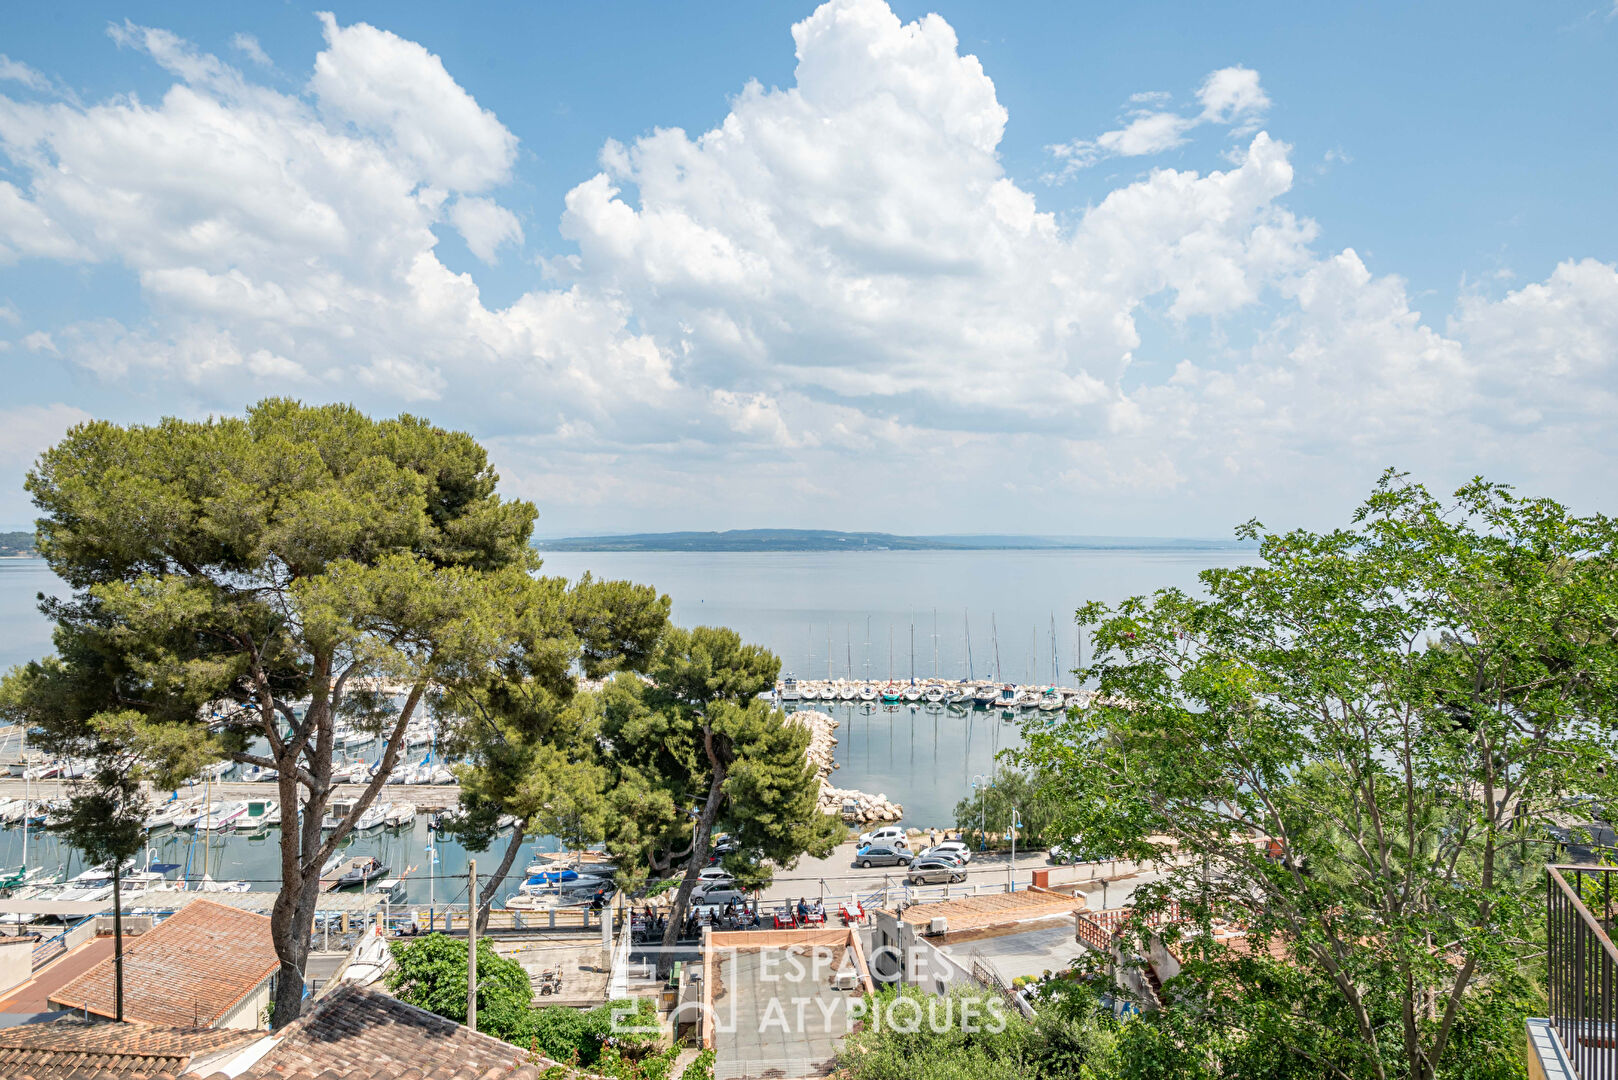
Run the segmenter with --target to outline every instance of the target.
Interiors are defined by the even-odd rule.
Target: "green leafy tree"
[[[396,964],[387,975],[387,986],[399,999],[463,1025],[467,1019],[468,963],[468,943],[438,933],[410,941],[394,941],[390,947]],[[530,1004],[532,995],[528,974],[518,962],[497,953],[486,938],[478,938],[478,1031],[520,1044],[531,1030]]]
[[[1572,799],[1611,796],[1609,733],[1618,714],[1618,534],[1608,517],[1575,517],[1560,505],[1478,480],[1445,502],[1390,472],[1346,529],[1268,535],[1253,523],[1242,534],[1261,540],[1260,563],[1202,573],[1203,598],[1172,590],[1078,612],[1095,630],[1101,698],[1054,729],[1032,732],[1023,759],[1046,774],[1063,802],[1064,829],[1110,851],[1171,866],[1162,884],[1136,893],[1142,916],[1177,901],[1184,917],[1185,973],[1166,989],[1179,1015],[1205,1016],[1306,1059],[1317,1075],[1384,1078],[1478,1075],[1478,1051],[1504,1076],[1521,1067],[1498,1053],[1519,1034],[1543,885],[1540,841],[1546,823]],[[1237,949],[1207,934],[1218,916],[1246,929]]]
[[[818,782],[806,755],[810,733],[770,708],[758,695],[773,687],[780,661],[761,647],[746,644],[729,628],[670,629],[649,669],[650,683],[627,677],[612,680],[603,691],[603,761],[611,771],[612,823],[607,845],[627,863],[661,877],[684,867],[664,943],[672,945],[689,905],[690,892],[707,861],[716,829],[723,825],[738,845],[725,862],[745,887],[767,883],[771,865],[791,867],[802,854],[828,855],[844,835],[841,824],[817,810]]]
[[[447,740],[449,752],[470,761],[459,767],[461,815],[452,820],[451,831],[469,850],[484,851],[493,843],[503,814],[518,818],[500,862],[483,890],[479,914],[480,928],[487,924],[493,900],[514,863],[525,837],[534,831],[559,837],[568,848],[580,849],[603,838],[606,830],[608,769],[599,762],[600,707],[596,694],[577,692],[576,670],[595,681],[619,670],[644,670],[667,624],[669,600],[650,587],[619,581],[599,581],[586,574],[573,587],[561,578],[541,578],[512,604],[510,648],[482,679],[468,679],[443,691],[438,706],[464,718]]]
[[[498,497],[495,474],[475,440],[410,416],[376,422],[351,408],[266,400],[241,417],[124,427],[104,422],[83,423],[42,455],[26,483],[38,508],[38,551],[74,592],[69,600],[41,602],[54,624],[56,655],[8,675],[7,708],[67,738],[105,712],[133,713],[132,738],[166,769],[212,758],[276,768],[283,811],[279,891],[270,929],[282,967],[273,1016],[277,1027],[298,1016],[321,867],[373,800],[400,757],[403,732],[430,688],[478,678],[507,650],[511,601],[530,590],[532,506]],[[374,777],[334,831],[320,826],[331,794],[336,723],[343,715],[378,732],[387,745]],[[386,689],[403,690],[398,711],[380,708]]]
[[[958,830],[975,840],[981,829],[988,847],[1010,846],[1004,837],[1011,828],[1014,814],[1021,826],[1017,831],[1019,849],[1044,847],[1061,840],[1050,833],[1060,811],[1059,803],[1044,780],[1029,773],[1011,768],[1001,768],[981,790],[968,794],[957,803],[954,814]]]

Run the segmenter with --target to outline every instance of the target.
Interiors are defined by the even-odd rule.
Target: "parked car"
[[[709,866],[702,868],[699,872],[699,884],[715,881],[734,881],[733,875],[721,866]]]
[[[967,875],[965,869],[958,864],[946,859],[918,859],[911,863],[907,872],[907,881],[913,885],[949,883],[956,883],[966,880]]]
[[[724,856],[739,850],[739,844],[727,835],[719,835],[714,838],[708,857],[708,863],[710,867],[718,865]]]
[[[726,906],[733,904],[739,909],[746,903],[747,897],[742,891],[731,888],[717,888],[704,891],[700,897],[693,897],[694,909],[707,912],[711,914],[722,913]]]
[[[861,847],[872,844],[887,844],[900,846],[908,849],[908,841],[904,829],[897,825],[890,825],[862,834],[859,838],[859,843]]]
[[[861,847],[856,856],[855,863],[863,868],[881,865],[908,865],[914,857],[901,846],[888,843],[882,844],[869,844]]]
[[[738,891],[736,887],[735,879],[728,876],[720,878],[713,878],[700,880],[693,886],[692,895],[693,902],[701,901],[706,902],[705,898],[713,894]]]
[[[950,854],[956,855],[963,864],[971,861],[972,854],[968,844],[958,840],[945,840],[935,845],[929,849],[929,854],[935,855]]]
[[[966,866],[967,859],[959,852],[939,846],[935,846],[917,854],[916,859],[942,859],[958,866]]]

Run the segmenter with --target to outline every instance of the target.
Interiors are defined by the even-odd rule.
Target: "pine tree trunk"
[[[494,898],[514,863],[520,847],[525,837],[525,822],[519,821],[502,859],[488,883],[487,890],[479,905],[477,917],[477,932],[480,936],[486,932]]]
[[[665,973],[672,965],[671,950],[677,940],[689,906],[691,893],[708,858],[712,832],[723,803],[723,787],[727,773],[714,750],[712,734],[709,730],[705,735],[705,743],[713,770],[709,794],[695,824],[692,851],[675,898],[669,923],[664,932],[662,955],[659,960],[659,971]]]

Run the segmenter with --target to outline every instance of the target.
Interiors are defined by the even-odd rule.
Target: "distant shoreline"
[[[994,535],[908,536],[880,533],[847,533],[818,530],[733,530],[722,532],[682,532],[566,537],[535,540],[533,547],[542,552],[724,552],[743,553],[774,552],[971,551],[1258,551],[1256,543],[1200,539],[1137,537],[1083,537]]]

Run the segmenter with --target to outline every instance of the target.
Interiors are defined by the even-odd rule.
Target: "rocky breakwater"
[[[789,720],[808,728],[811,737],[807,757],[815,767],[819,781],[819,807],[822,812],[840,816],[852,823],[873,823],[899,820],[903,813],[901,806],[888,800],[885,794],[874,795],[850,789],[840,789],[830,784],[829,775],[838,767],[835,758],[837,720],[829,714],[813,710],[800,710],[790,714]]]

